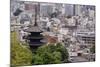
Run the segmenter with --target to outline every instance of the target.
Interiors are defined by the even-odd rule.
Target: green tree
[[[22,44],[21,46],[19,41],[18,41],[16,32],[11,32],[11,65],[17,66],[18,65],[31,65],[32,59],[32,53],[28,47],[22,47]]]
[[[59,43],[55,46],[54,44],[49,44],[48,46],[46,45],[42,46],[38,48],[33,56],[33,60],[32,63],[35,64],[50,64],[63,63],[61,62],[66,60],[66,63],[68,58],[68,53],[66,48],[64,46],[63,47],[61,43]]]
[[[50,47],[45,45],[40,47],[35,51],[37,52],[33,55],[33,59],[32,63],[35,64],[49,64],[58,63],[62,63],[60,62],[61,58],[61,54],[60,53],[55,51],[56,52],[51,52]]]
[[[65,62],[69,61],[68,60],[69,55],[67,50],[61,43],[57,43],[56,50],[60,52],[62,57],[62,61]]]
[[[40,57],[37,53],[36,55],[32,55],[34,56],[33,59],[32,64],[36,64],[35,65],[39,64],[43,64],[43,58],[41,58],[41,55]]]

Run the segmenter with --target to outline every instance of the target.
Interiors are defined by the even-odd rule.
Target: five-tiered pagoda
[[[43,36],[41,34],[42,32],[41,27],[40,29],[37,23],[37,12],[39,11],[38,8],[39,10],[38,6],[40,5],[35,5],[35,21],[34,26],[32,23],[30,26],[26,31],[29,33],[30,33],[27,37],[28,42],[30,47],[32,48],[36,48],[44,44],[42,41],[43,40]]]

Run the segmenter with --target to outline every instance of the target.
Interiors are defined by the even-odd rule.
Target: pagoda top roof
[[[32,25],[25,31],[30,32],[42,32],[42,30],[37,26]]]

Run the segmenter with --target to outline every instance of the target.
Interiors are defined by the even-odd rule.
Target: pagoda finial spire
[[[34,26],[35,26],[39,25],[37,23],[37,18],[39,14],[40,10],[40,3],[36,3],[38,4],[35,4],[35,22]]]
[[[34,26],[37,26],[37,5],[35,5],[35,22]]]

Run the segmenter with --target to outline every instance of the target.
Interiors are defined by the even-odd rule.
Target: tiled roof
[[[32,26],[25,31],[29,32],[42,32],[42,30],[37,26]]]

